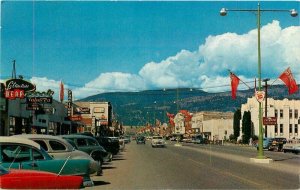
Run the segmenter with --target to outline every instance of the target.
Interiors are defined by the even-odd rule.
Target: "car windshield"
[[[164,138],[159,136],[155,136],[151,139],[162,139]]]

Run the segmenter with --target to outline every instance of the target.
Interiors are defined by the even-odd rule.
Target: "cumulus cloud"
[[[146,86],[144,80],[140,76],[128,73],[114,72],[110,73],[104,73],[94,80],[88,83],[83,87],[74,89],[74,94],[79,98],[80,98],[101,93],[106,92],[113,92],[120,91],[124,92],[129,91],[136,91],[145,90]]]
[[[55,92],[54,93],[53,98],[58,100],[59,98],[60,85],[61,81],[57,81],[50,79],[49,79],[45,77],[32,77],[30,80],[31,83],[35,85],[36,85],[36,91],[42,92],[46,92],[50,89]],[[67,89],[69,88],[67,84],[64,84],[64,88]]]
[[[244,81],[252,81],[257,75],[257,30],[254,29],[244,34],[228,33],[207,37],[204,44],[199,45],[198,49],[193,51],[187,50],[181,50],[175,55],[167,58],[159,62],[152,62],[146,63],[140,70],[138,74],[115,72],[101,74],[95,79],[89,82],[82,87],[73,88],[74,97],[77,99],[104,92],[113,91],[137,91],[149,89],[186,87],[191,88],[200,88],[209,92],[226,91],[230,90],[230,82],[228,68],[232,71]],[[300,70],[300,26],[293,26],[282,29],[278,20],[273,22],[266,25],[261,28],[262,75],[275,80],[287,67],[291,68],[297,81],[300,81],[300,75],[296,71]],[[32,78],[32,82],[38,84],[37,88],[42,90],[53,89],[58,92],[60,81],[56,81],[45,78]],[[238,88],[246,88],[242,86]]]
[[[183,50],[176,55],[168,58],[158,63],[151,62],[146,64],[139,72],[140,76],[144,78],[149,86],[164,87],[194,87],[202,88],[206,91],[218,91],[225,88],[221,86],[229,85],[228,68],[245,81],[253,80],[257,75],[257,30],[253,29],[247,33],[240,35],[233,33],[227,33],[215,36],[208,36],[204,44],[200,45],[198,50],[192,52],[187,50]],[[281,72],[289,66],[296,71],[300,69],[300,42],[300,26],[294,26],[282,29],[278,21],[274,21],[266,25],[261,28],[261,36],[262,68],[263,77],[267,77],[275,79],[279,76]],[[300,76],[296,74],[295,75],[298,80]],[[219,88],[210,88],[214,86]]]

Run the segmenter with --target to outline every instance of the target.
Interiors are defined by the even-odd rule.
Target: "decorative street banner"
[[[13,100],[14,99],[18,98],[20,99],[24,99],[25,97],[25,93],[27,92],[31,92],[36,90],[36,86],[31,83],[22,79],[10,79],[5,82],[5,98]]]

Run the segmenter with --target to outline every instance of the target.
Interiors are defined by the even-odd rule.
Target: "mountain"
[[[254,89],[246,90],[239,90],[237,93],[237,97],[234,101],[231,97],[231,92],[209,93],[196,89],[181,88],[179,89],[155,90],[151,90],[136,92],[114,92],[98,94],[80,100],[78,101],[96,102],[107,101],[111,102],[116,119],[124,123],[124,125],[143,125],[147,122],[154,124],[155,118],[167,123],[168,119],[165,112],[173,113],[177,113],[177,110],[185,109],[191,112],[210,111],[233,112],[241,107],[241,104],[247,103],[247,98],[254,96]],[[271,97],[275,99],[282,99],[286,98],[291,99],[300,99],[299,91],[293,95],[289,95],[286,86],[282,85],[276,85],[268,87],[268,97]]]

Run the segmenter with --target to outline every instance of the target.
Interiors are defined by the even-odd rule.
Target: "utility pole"
[[[13,66],[12,75],[12,79],[16,79],[16,67],[15,66],[16,60],[13,60]]]
[[[268,78],[266,79],[264,79],[263,82],[265,82],[265,118],[267,118],[267,102],[268,94],[267,91],[268,93],[267,88],[268,88],[267,85],[268,87],[267,82],[271,79]],[[266,138],[267,136],[267,125],[265,125],[265,131],[264,129],[265,135]]]

